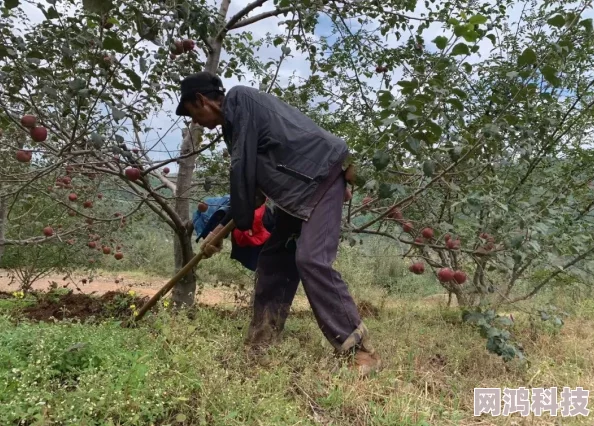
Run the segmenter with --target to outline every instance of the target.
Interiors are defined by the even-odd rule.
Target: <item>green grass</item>
[[[523,344],[530,364],[526,366],[505,362],[485,349],[485,341],[473,327],[461,323],[459,310],[444,307],[441,288],[429,273],[419,276],[411,275],[393,244],[371,239],[362,246],[341,245],[336,265],[358,302],[370,302],[379,309],[379,316],[365,318],[372,340],[384,360],[385,370],[373,377],[362,381],[339,365],[309,310],[290,316],[283,341],[258,364],[244,353],[243,341],[250,318],[246,310],[228,311],[200,309],[177,315],[161,308],[155,315],[151,315],[136,329],[123,328],[116,322],[82,324],[77,322],[33,323],[19,317],[19,309],[32,304],[30,297],[0,299],[0,425],[88,425],[416,425],[512,425],[510,418],[473,417],[473,388],[478,387],[594,387],[594,300],[587,289],[570,291],[560,285],[544,292],[535,299],[514,307],[513,337]],[[146,240],[133,239],[138,257],[128,256],[121,264],[106,258],[101,270],[138,281],[170,277],[171,241],[159,240],[157,234],[147,233]],[[206,286],[221,285],[251,290],[254,275],[229,258],[228,241],[224,252],[198,265],[198,281]],[[530,323],[526,311],[551,302],[572,314],[560,331],[542,322]],[[563,418],[563,425],[590,425],[591,419]],[[529,424],[554,424],[550,416],[528,418]]]
[[[290,317],[282,343],[270,351],[264,363],[256,363],[243,352],[243,341],[249,317],[245,311],[229,312],[206,309],[192,311],[192,315],[173,315],[164,309],[135,329],[122,328],[119,323],[83,324],[72,322],[53,324],[36,324],[10,317],[6,300],[0,320],[0,425],[10,425],[22,420],[35,425],[201,425],[307,425],[311,424],[356,425],[441,425],[476,424],[472,414],[473,387],[563,386],[592,388],[594,384],[594,330],[591,326],[594,302],[589,299],[579,306],[579,317],[571,318],[559,334],[554,334],[543,328],[535,331],[519,312],[514,333],[525,345],[532,365],[523,368],[514,364],[508,365],[485,350],[485,342],[474,329],[461,323],[457,310],[400,299],[391,299],[391,304],[382,310],[379,318],[365,318],[375,343],[387,366],[375,377],[361,381],[339,365],[311,315],[306,312]],[[483,418],[484,424],[509,424],[509,419]],[[591,424],[591,419],[564,419],[564,424]],[[546,417],[531,419],[532,424],[545,424]]]

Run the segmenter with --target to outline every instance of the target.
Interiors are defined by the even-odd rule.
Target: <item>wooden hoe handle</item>
[[[204,257],[202,250],[196,255],[181,269],[138,311],[138,315],[134,319],[135,322],[140,321],[149,310],[164,296],[172,289],[179,280],[190,272]],[[229,235],[235,226],[235,225],[232,219],[211,241],[211,245],[216,245]]]

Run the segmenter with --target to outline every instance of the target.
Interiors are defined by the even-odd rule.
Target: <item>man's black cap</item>
[[[218,92],[222,94],[225,92],[222,81],[216,74],[210,72],[204,71],[186,77],[181,83],[181,95],[180,102],[176,110],[176,115],[181,116],[189,116],[189,113],[184,106],[184,102],[186,101],[195,99],[197,93],[205,94],[214,92]]]

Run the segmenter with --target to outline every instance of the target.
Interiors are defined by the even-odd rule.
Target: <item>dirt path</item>
[[[33,290],[46,291],[53,287],[62,288],[70,288],[76,293],[80,293],[102,295],[110,291],[120,291],[127,292],[132,290],[139,296],[145,296],[152,297],[168,280],[164,278],[158,278],[138,277],[133,274],[122,273],[114,274],[103,272],[90,277],[84,274],[75,274],[69,277],[61,275],[52,275],[36,281],[33,286]],[[197,302],[212,306],[233,307],[246,303],[238,303],[235,299],[235,290],[227,288],[204,287],[197,297]],[[10,292],[18,290],[17,282],[12,282],[8,271],[0,269],[0,291]],[[298,310],[308,310],[309,306],[307,299],[301,296],[297,296],[293,307]]]

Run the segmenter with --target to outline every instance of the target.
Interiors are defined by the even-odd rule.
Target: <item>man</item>
[[[253,315],[246,343],[256,350],[266,347],[278,339],[286,320],[300,280],[303,286],[318,324],[324,335],[340,355],[353,355],[351,365],[365,375],[381,367],[381,359],[369,342],[368,332],[359,315],[357,307],[340,275],[332,266],[337,256],[341,227],[343,201],[347,190],[346,183],[353,180],[353,167],[348,165],[348,148],[344,141],[321,128],[301,112],[272,95],[244,86],[233,87],[226,96],[220,77],[208,72],[202,72],[188,77],[181,82],[181,100],[175,114],[192,118],[193,122],[210,129],[222,126],[223,135],[231,156],[230,187],[230,211],[224,220],[205,240],[202,247],[208,257],[221,250],[211,244],[212,239],[231,218],[239,231],[246,231],[252,226],[255,210],[268,198],[275,204],[276,224],[258,259]]]

